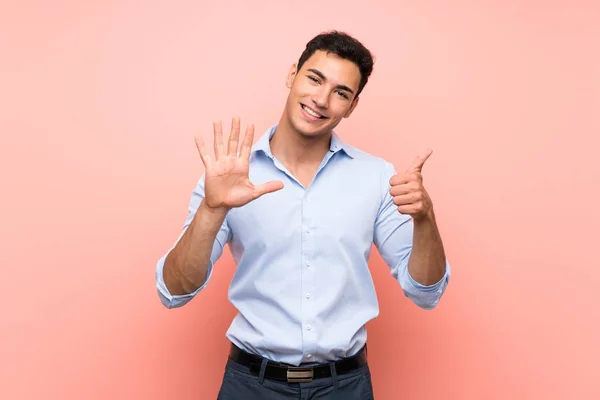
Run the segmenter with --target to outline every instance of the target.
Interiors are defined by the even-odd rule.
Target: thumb
[[[424,164],[434,151],[431,149],[427,149],[424,153],[414,159],[412,163],[408,169],[407,172],[421,172]]]
[[[270,181],[263,184],[259,185],[255,187],[255,198],[256,198],[260,197],[265,194],[274,192],[283,189],[284,185],[282,181]]]

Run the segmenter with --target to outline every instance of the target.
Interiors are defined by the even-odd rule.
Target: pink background
[[[370,260],[381,306],[381,316],[369,324],[370,353],[376,399],[600,399],[600,313],[598,308],[600,200],[600,5],[591,1],[385,1],[354,2],[228,1],[0,1],[0,236],[2,312],[0,322],[0,399],[211,399],[216,397],[228,348],[224,334],[235,312],[225,297],[234,266],[227,250],[206,290],[183,309],[167,310],[160,305],[154,282],[154,264],[180,233],[190,194],[203,170],[192,138],[198,133],[211,142],[212,119],[228,121],[235,114],[257,126],[257,137],[279,118],[287,92],[284,78],[310,38],[325,29],[348,30],[377,55],[375,70],[355,113],[338,128],[343,139],[402,168],[427,147],[435,149],[424,170],[425,184],[432,196],[453,274],[448,291],[434,312],[420,310],[407,301],[376,252]]]

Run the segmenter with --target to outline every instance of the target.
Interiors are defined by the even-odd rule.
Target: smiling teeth
[[[305,106],[303,106],[303,109],[308,113],[313,116],[318,117],[316,118],[321,118],[321,115],[318,114],[313,111],[307,107]]]

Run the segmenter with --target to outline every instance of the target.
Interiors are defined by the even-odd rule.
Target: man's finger
[[[406,194],[410,193],[414,190],[412,186],[405,184],[399,184],[391,187],[389,192],[392,197]]]
[[[408,168],[407,172],[421,172],[424,164],[431,155],[433,151],[432,149],[428,149],[425,153],[415,158],[413,162],[409,168]]]
[[[406,205],[398,206],[397,208],[400,213],[406,215],[411,215],[411,216],[417,213],[420,208],[416,205],[412,204],[410,205]]]
[[[251,153],[251,149],[253,144],[254,128],[253,124],[250,124],[247,128],[243,143],[241,149],[240,153],[240,157],[243,159],[249,159],[250,153]]]
[[[398,206],[402,206],[411,205],[416,203],[422,200],[421,194],[417,193],[408,193],[410,194],[406,194],[395,196],[393,198],[393,203]]]
[[[283,189],[284,185],[282,181],[272,181],[259,185],[255,187],[256,198],[257,198],[265,194],[274,192]]]
[[[408,173],[394,175],[389,181],[389,182],[392,187],[395,186],[407,184],[409,183],[422,181],[422,176],[421,172],[406,172]]]
[[[196,135],[195,140],[196,146],[199,153],[201,159],[205,167],[206,168],[207,168],[211,161],[210,156],[208,153],[202,137]]]
[[[213,121],[214,137],[214,141],[215,159],[218,160],[224,155],[224,148],[222,130],[222,125],[221,121]]]
[[[240,129],[240,120],[237,116],[232,119],[232,126],[228,146],[228,155],[237,156],[239,137]]]

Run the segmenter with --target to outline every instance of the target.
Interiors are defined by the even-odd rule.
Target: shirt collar
[[[278,125],[274,125],[269,128],[255,144],[252,151],[254,152],[261,151],[271,158],[273,158],[270,146],[270,140],[273,136]],[[329,151],[335,153],[341,150],[345,152],[350,158],[355,158],[354,148],[347,144],[342,141],[339,137],[335,132],[332,132],[332,137]]]

